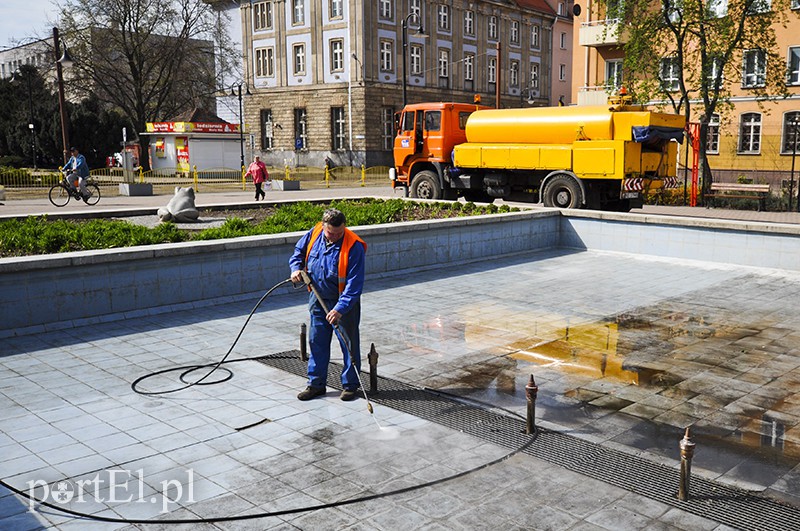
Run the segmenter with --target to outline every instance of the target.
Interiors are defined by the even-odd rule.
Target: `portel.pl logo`
[[[147,504],[160,504],[161,513],[169,512],[171,504],[186,503],[194,503],[194,473],[192,469],[187,469],[185,478],[164,480],[151,487],[145,480],[144,470],[109,469],[96,473],[92,478],[71,480],[66,479],[51,483],[41,480],[28,481],[29,506],[32,510],[36,502],[47,502],[63,505],[70,505],[72,509],[79,510],[75,505],[88,501],[110,504],[138,503]]]

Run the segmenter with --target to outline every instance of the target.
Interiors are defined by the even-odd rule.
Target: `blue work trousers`
[[[328,368],[331,352],[331,340],[335,332],[332,325],[327,322],[325,312],[312,292],[309,301],[310,325],[309,341],[310,345],[310,354],[308,364],[308,386],[319,388],[326,386]],[[357,372],[361,367],[359,330],[360,316],[360,301],[356,301],[349,312],[342,315],[339,321],[339,326],[351,343],[349,351],[340,337],[339,341],[343,354],[343,370],[341,376],[342,388],[354,390],[360,387]],[[331,309],[335,306],[337,300],[325,300],[325,304]]]

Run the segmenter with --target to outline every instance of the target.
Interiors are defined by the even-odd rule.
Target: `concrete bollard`
[[[681,457],[680,468],[680,480],[678,496],[679,500],[684,501],[688,501],[690,496],[690,488],[691,466],[694,450],[696,445],[690,440],[690,430],[687,426],[684,437],[680,442],[680,453]]]
[[[368,355],[368,359],[370,370],[370,393],[378,393],[378,377],[377,373],[378,355],[373,342]]]
[[[535,403],[538,392],[538,387],[535,383],[533,375],[531,373],[529,381],[525,388],[527,403],[526,430],[526,434],[531,434],[535,432]]]
[[[300,352],[302,361],[306,362],[308,361],[307,346],[307,326],[304,322],[300,326]]]

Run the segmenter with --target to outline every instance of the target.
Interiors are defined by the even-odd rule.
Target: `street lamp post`
[[[53,34],[58,91],[60,116],[62,133],[63,153],[63,163],[66,164],[68,157],[69,144],[68,123],[66,113],[66,108],[64,91],[63,72],[62,68],[68,67],[72,64],[72,60],[65,45],[63,55],[61,55],[60,46],[61,42],[59,38],[58,28],[53,28]]]
[[[793,128],[793,148],[791,169],[790,178],[790,183],[794,183],[795,161],[797,152],[798,140],[798,128],[800,125],[800,114],[797,114],[792,122]],[[797,212],[800,212],[800,181],[798,184],[798,191]],[[792,199],[791,194],[791,188],[790,186],[789,209],[790,211]]]
[[[427,36],[424,31],[422,20],[416,12],[410,12],[404,19],[402,23],[402,97],[403,107],[405,107],[407,103],[407,72],[408,24],[409,20],[413,17],[418,19],[419,23],[417,31],[413,36],[418,37],[423,37]]]
[[[240,146],[241,166],[243,172],[245,167],[244,146],[244,137],[243,114],[243,102],[242,87],[245,83],[240,83],[234,86],[238,87],[238,91],[231,87],[231,95],[235,97],[238,93],[239,117],[240,141]],[[246,91],[245,95],[252,95],[249,89],[249,86],[246,86]]]

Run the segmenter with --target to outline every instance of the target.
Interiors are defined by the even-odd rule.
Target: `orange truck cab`
[[[443,175],[447,168],[452,166],[452,154],[455,146],[466,142],[466,122],[472,112],[490,107],[472,104],[440,102],[407,105],[398,116],[396,127],[397,134],[394,140],[394,167],[390,170],[393,186],[405,187],[407,196],[409,191],[413,197],[436,199],[442,198],[455,199],[459,195],[443,181]]]

